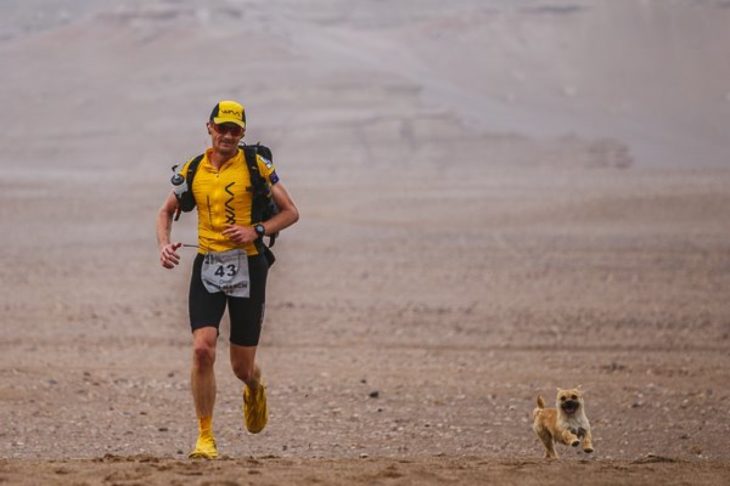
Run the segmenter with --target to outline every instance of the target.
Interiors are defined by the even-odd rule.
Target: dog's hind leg
[[[543,441],[546,450],[545,457],[545,458],[550,459],[558,459],[559,457],[557,452],[555,449],[554,442],[551,437],[547,441]]]
[[[550,459],[558,459],[558,455],[554,447],[554,442],[552,436],[548,430],[544,429],[535,429],[536,433],[543,444],[545,449],[545,458]]]

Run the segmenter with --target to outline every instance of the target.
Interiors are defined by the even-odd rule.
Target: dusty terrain
[[[211,2],[203,9],[191,1],[123,2],[4,2],[0,34],[1,83],[0,264],[0,482],[12,484],[561,484],[576,476],[600,484],[721,484],[730,482],[730,303],[730,143],[730,66],[721,48],[730,44],[730,7],[721,1],[433,2],[290,1]],[[153,228],[156,211],[169,190],[169,166],[205,148],[204,120],[216,100],[239,97],[248,106],[249,141],[266,141],[275,151],[275,164],[302,211],[302,220],[277,241],[260,356],[269,385],[271,424],[257,437],[242,430],[240,387],[227,366],[227,324],[223,325],[217,365],[219,390],[214,424],[222,460],[195,463],[185,459],[196,433],[188,380],[190,348],[186,300],[192,249],[175,272],[159,267]],[[581,383],[597,451],[591,456],[562,446],[560,462],[546,462],[529,426],[536,395]],[[174,238],[195,242],[195,217],[187,215],[173,227]]]

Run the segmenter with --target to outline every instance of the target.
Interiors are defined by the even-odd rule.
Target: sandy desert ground
[[[0,311],[0,482],[10,484],[546,484],[727,484],[730,480],[730,302],[730,61],[730,3],[723,1],[400,0],[394,2],[327,0],[176,1],[10,1],[0,5],[0,145]],[[190,352],[186,299],[192,249],[175,272],[160,268],[153,230],[156,211],[169,190],[170,166],[203,150],[206,117],[218,98],[239,98],[248,106],[249,141],[266,141],[303,217],[276,242],[260,356],[268,380],[271,422],[257,437],[242,429],[240,388],[227,364],[227,324],[223,324],[216,367],[219,384],[215,428],[222,459],[211,463],[186,460],[196,432],[188,379]],[[561,461],[547,462],[529,424],[536,395],[581,383],[597,449],[591,456],[563,446]],[[195,217],[187,215],[174,225],[173,236],[186,244],[195,242]]]

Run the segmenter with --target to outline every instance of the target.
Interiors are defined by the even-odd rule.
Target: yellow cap
[[[245,111],[243,106],[238,102],[230,100],[224,100],[216,104],[210,116],[210,121],[216,124],[233,123],[245,128],[246,124]]]

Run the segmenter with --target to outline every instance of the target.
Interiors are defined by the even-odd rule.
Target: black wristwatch
[[[260,223],[259,223],[254,226],[255,231],[259,238],[261,238],[265,236],[265,227]]]

